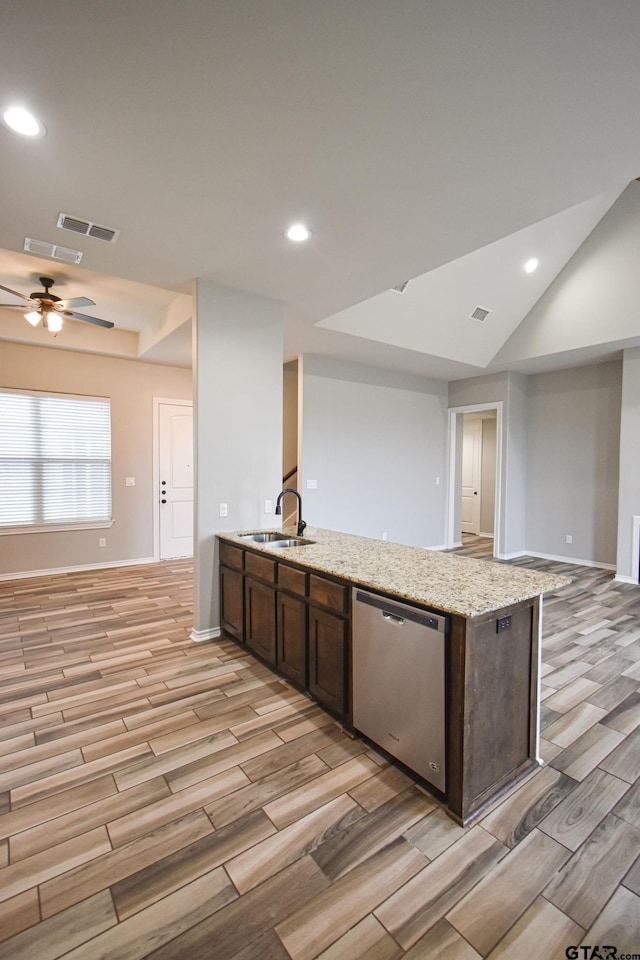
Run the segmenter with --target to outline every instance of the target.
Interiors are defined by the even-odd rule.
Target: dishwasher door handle
[[[399,626],[404,624],[405,622],[404,618],[394,615],[385,611],[381,611],[383,618],[388,622]]]

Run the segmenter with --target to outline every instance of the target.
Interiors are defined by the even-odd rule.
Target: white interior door
[[[480,420],[464,421],[463,438],[462,465],[462,516],[461,528],[463,532],[479,534],[480,530],[480,493],[481,471],[482,433],[482,424]]]
[[[158,411],[159,499],[159,559],[193,556],[193,429],[192,406],[161,402]]]

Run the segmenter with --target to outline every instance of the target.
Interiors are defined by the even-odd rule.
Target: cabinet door
[[[220,566],[220,586],[221,626],[223,631],[242,643],[243,637],[243,576],[239,571]]]
[[[306,687],[306,603],[301,600],[278,591],[277,596],[277,663],[278,669],[302,687]]]
[[[269,663],[275,666],[276,662],[276,593],[273,588],[249,577],[245,577],[245,643]]]
[[[309,610],[309,690],[316,699],[337,715],[344,716],[347,710],[346,683],[346,658],[347,624],[345,620],[310,605]]]

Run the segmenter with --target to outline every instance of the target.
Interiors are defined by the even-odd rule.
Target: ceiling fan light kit
[[[36,291],[27,296],[19,292],[0,284],[0,289],[28,303],[31,309],[23,314],[26,320],[34,327],[41,321],[45,329],[55,335],[62,330],[64,318],[71,318],[107,328],[113,328],[114,323],[77,312],[70,308],[82,306],[94,306],[95,302],[85,297],[78,297],[64,300],[49,291],[55,280],[47,277],[38,277],[45,291]],[[2,304],[6,308],[25,310],[24,306],[13,304]]]

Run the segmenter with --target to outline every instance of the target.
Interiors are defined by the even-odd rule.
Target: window
[[[109,399],[22,391],[6,391],[0,387],[0,532],[5,533],[84,526],[111,525],[111,446],[110,403]]]

